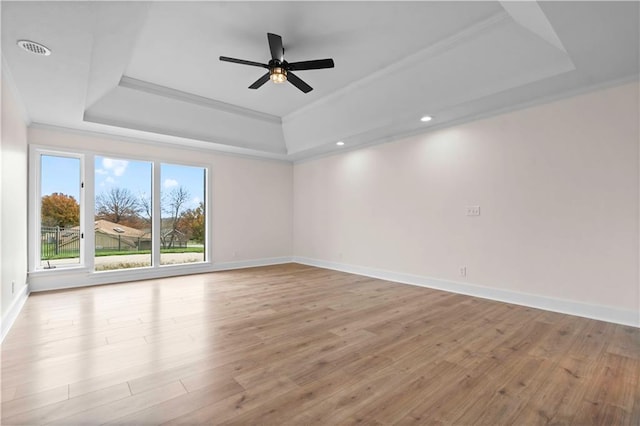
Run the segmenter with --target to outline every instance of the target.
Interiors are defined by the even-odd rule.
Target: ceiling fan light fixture
[[[308,93],[314,89],[292,72],[330,68],[335,66],[333,59],[328,58],[324,59],[304,61],[288,63],[284,58],[284,50],[281,36],[271,33],[267,33],[267,37],[271,55],[271,60],[266,64],[223,56],[218,57],[222,61],[263,68],[269,70],[247,88],[252,89],[257,89],[261,87],[270,80],[275,83],[279,84],[288,82],[304,93]]]
[[[420,120],[423,122],[428,122],[432,120],[432,117],[427,115],[425,116],[423,116]]]
[[[287,72],[284,68],[280,67],[273,67],[275,68],[271,68],[269,72],[270,76],[269,77],[271,81],[277,84],[283,83],[287,81]]]

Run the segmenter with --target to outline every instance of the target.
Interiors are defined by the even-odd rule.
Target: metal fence
[[[63,258],[78,257],[80,250],[80,230],[76,228],[46,227],[42,225],[41,230],[41,259],[44,260],[55,258]]]

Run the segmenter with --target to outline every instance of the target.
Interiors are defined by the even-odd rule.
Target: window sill
[[[54,268],[46,268],[48,269],[43,268],[35,269],[28,272],[28,276],[36,276],[43,275],[67,273],[90,272],[89,268],[84,265],[76,265],[74,266],[58,266]]]
[[[29,273],[29,283],[31,291],[44,291],[116,283],[149,279],[156,279],[175,276],[213,272],[215,270],[213,262],[200,262],[191,264],[164,265],[160,267],[152,267],[136,268],[96,272],[85,267],[67,268],[48,270],[38,270]],[[64,276],[64,282],[60,278]]]

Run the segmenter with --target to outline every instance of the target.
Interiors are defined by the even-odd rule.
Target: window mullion
[[[153,186],[152,209],[153,213],[152,220],[152,264],[153,268],[158,268],[160,265],[160,254],[161,216],[161,195],[160,191],[161,185],[161,170],[160,163],[154,160],[153,165]]]
[[[84,188],[80,195],[83,196],[81,204],[81,215],[83,215],[82,226],[82,230],[84,237],[81,241],[81,247],[85,266],[91,270],[94,270],[95,264],[94,251],[95,253],[95,233],[94,229],[95,217],[95,162],[93,154],[86,154],[84,160],[84,164],[83,168],[84,174],[83,178]]]

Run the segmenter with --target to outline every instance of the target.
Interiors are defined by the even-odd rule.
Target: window
[[[95,186],[94,267],[96,271],[102,271],[146,267],[152,266],[152,191],[153,171],[152,162],[96,156],[94,164]]]
[[[160,268],[191,267],[188,265],[208,262],[207,247],[209,227],[207,223],[208,169],[202,166],[163,163],[157,161],[55,151],[31,147],[30,195],[30,229],[36,230],[30,238],[31,271],[79,267],[106,274],[111,271],[136,269],[143,272],[130,272],[144,275],[144,271]]]
[[[40,170],[38,186],[39,190],[37,211],[39,226],[36,227],[36,247],[37,259],[35,263],[39,269],[54,269],[59,267],[81,265],[82,255],[81,200],[81,159],[76,157],[48,154],[43,153],[38,157]]]
[[[161,164],[161,194],[160,261],[161,265],[178,264],[201,262],[205,260],[205,234],[206,215],[205,206],[206,168],[167,164]]]

